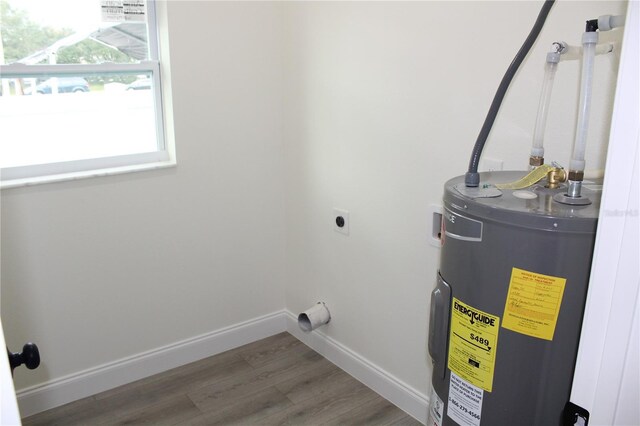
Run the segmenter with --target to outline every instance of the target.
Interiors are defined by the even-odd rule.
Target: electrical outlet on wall
[[[345,235],[349,235],[349,212],[345,210],[341,209],[333,208],[333,221],[334,231],[341,233]]]

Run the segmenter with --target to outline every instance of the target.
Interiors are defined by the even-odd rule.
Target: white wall
[[[472,146],[501,77],[539,12],[540,2],[438,2],[268,3],[177,1],[168,4],[178,168],[173,169],[2,191],[2,317],[9,346],[17,349],[29,338],[39,343],[45,360],[40,370],[15,372],[19,389],[282,309],[298,312],[318,300],[326,300],[333,316],[326,335],[425,395],[430,377],[426,351],[428,298],[434,282],[440,252],[427,244],[428,205],[439,202],[444,181],[465,171]],[[487,146],[487,156],[504,160],[506,168],[521,169],[526,165],[546,52],[551,41],[579,42],[584,20],[606,13],[622,14],[624,6],[618,2],[557,2],[541,38],[516,77]],[[568,163],[576,110],[578,63],[561,66],[549,121],[548,159]],[[589,168],[603,167],[616,60],[612,56],[597,59],[597,84],[587,160]],[[351,211],[351,234],[347,237],[332,231],[332,207]],[[485,22],[495,22],[494,28],[478,28]]]
[[[17,390],[267,314],[283,308],[284,248],[282,141],[281,5],[273,3],[168,2],[174,115],[178,168],[38,186],[2,191],[2,318],[9,347],[18,351],[28,339],[38,343],[44,363],[36,370],[16,369]]]
[[[435,281],[439,251],[427,244],[429,204],[440,201],[444,181],[466,171],[468,157],[501,77],[532,26],[541,2],[340,2],[294,3],[285,9],[285,149],[287,173],[287,307],[295,313],[319,299],[327,302],[333,316],[325,334],[425,395],[431,374],[426,348],[429,295]],[[526,168],[543,72],[545,54],[554,40],[579,43],[586,19],[624,12],[624,4],[611,2],[559,2],[554,6],[545,28],[510,89],[489,140],[484,155],[505,161],[505,170]],[[548,126],[547,159],[568,164],[576,119],[579,63],[562,63],[558,72]],[[596,58],[596,87],[587,160],[588,168],[603,168],[610,118],[617,56]],[[333,207],[350,210],[350,236],[332,232]],[[493,27],[479,28],[493,22]]]

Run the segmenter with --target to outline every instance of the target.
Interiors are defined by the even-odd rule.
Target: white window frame
[[[163,87],[161,79],[161,71],[158,26],[155,0],[147,0],[147,40],[150,59],[136,63],[73,64],[29,65],[18,63],[7,65],[0,65],[0,77],[5,78],[32,78],[71,75],[145,74],[149,74],[152,81],[156,128],[157,150],[152,152],[129,154],[124,155],[11,167],[0,168],[0,187],[5,188],[97,176],[174,166],[175,160],[165,136],[165,121],[163,102]]]

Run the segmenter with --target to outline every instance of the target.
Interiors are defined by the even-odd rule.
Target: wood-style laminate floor
[[[123,386],[23,419],[23,425],[133,425],[144,424],[167,425],[398,425],[415,426],[418,422],[287,333],[281,333],[263,340]]]

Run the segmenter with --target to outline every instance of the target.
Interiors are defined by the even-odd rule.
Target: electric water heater
[[[523,190],[497,189],[501,183],[517,180],[526,172],[492,172],[480,174],[481,188],[467,188],[462,175],[445,183],[441,239],[441,259],[436,288],[432,291],[428,345],[433,364],[432,386],[428,425],[491,425],[561,425],[564,406],[569,400],[586,296],[600,202],[601,185],[597,182],[583,181],[582,197],[591,201],[589,205],[574,205],[557,202],[553,197],[567,192],[566,184],[550,190],[542,181]]]

